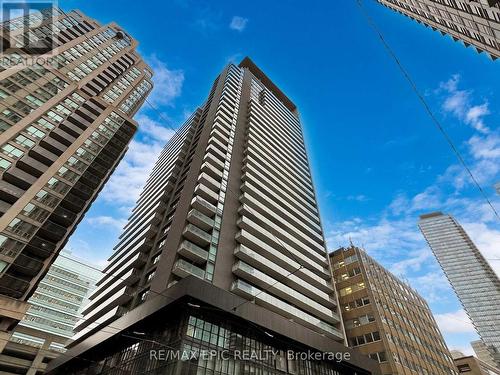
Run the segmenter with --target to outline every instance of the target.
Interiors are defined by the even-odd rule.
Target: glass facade
[[[500,366],[500,311],[497,306],[500,299],[500,280],[496,274],[462,227],[452,216],[438,212],[420,216],[419,226],[423,234],[455,292],[481,338],[490,352],[496,363]]]
[[[163,329],[158,329],[145,339],[138,338],[134,340],[133,335],[127,335],[131,342],[113,355],[100,360],[91,365],[87,364],[73,373],[79,375],[107,374],[112,375],[133,374],[137,373],[146,374],[213,375],[275,375],[282,374],[305,375],[350,375],[354,373],[352,368],[347,369],[332,358],[312,359],[315,351],[270,336],[257,327],[244,322],[224,318],[219,314],[212,313],[192,312],[169,322]],[[362,370],[357,370],[357,375],[369,374]]]

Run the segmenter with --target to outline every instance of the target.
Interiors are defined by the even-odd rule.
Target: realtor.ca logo
[[[18,1],[0,0],[0,7],[2,27],[0,31],[1,33],[0,50],[2,54],[7,55],[11,54],[37,56],[48,54],[55,49],[55,19],[60,13],[59,9],[53,1]]]

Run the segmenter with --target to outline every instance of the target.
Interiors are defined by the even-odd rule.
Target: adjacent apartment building
[[[500,3],[496,0],[477,0],[473,1],[467,0],[376,0],[381,4],[412,19],[446,35],[450,35],[455,41],[462,41],[465,46],[474,46],[478,52],[487,52],[492,59],[500,58]]]
[[[491,366],[497,367],[497,365],[493,359],[490,352],[487,347],[482,340],[475,340],[470,343],[471,347],[472,347],[476,357],[483,362]]]
[[[455,364],[459,373],[459,374],[474,375],[500,375],[500,370],[496,367],[490,365],[473,356],[462,356],[454,359]]]
[[[435,212],[420,216],[419,227],[433,252],[456,294],[497,366],[500,365],[500,311],[497,306],[500,300],[500,282],[499,278],[457,220],[450,215],[439,212]]]
[[[22,321],[18,324],[0,356],[0,372],[32,375],[44,373],[48,361],[65,352],[65,346],[74,334],[73,330],[78,320],[82,318],[81,310],[88,303],[88,299],[101,275],[99,268],[82,259],[76,257],[68,251],[63,250],[50,268],[48,272],[39,284],[36,290],[28,301],[29,307]]]
[[[383,267],[361,249],[354,246],[341,248],[331,253],[330,257],[339,298],[339,305],[342,313],[345,330],[349,346],[378,361],[382,374],[450,375],[457,374],[452,358],[426,301],[414,290]]]
[[[377,363],[344,346],[344,335],[340,311],[332,277],[298,111],[295,105],[248,57],[237,66],[230,63],[215,80],[206,101],[186,122],[164,148],[152,172],[85,312],[67,356],[58,358],[49,365],[53,373],[98,374],[111,371],[116,374],[151,372],[166,374],[363,374],[378,373]],[[226,353],[226,358],[198,355],[208,350]],[[172,354],[161,358],[150,355],[159,350]],[[311,360],[303,353],[314,353],[320,360]],[[178,352],[187,355],[191,360],[176,357]]]
[[[152,87],[150,70],[136,52],[137,42],[116,24],[101,25],[77,11],[66,13],[54,7],[2,23],[2,49],[0,57],[0,353],[13,329],[29,308],[28,300],[90,205],[126,151],[129,142],[137,129],[137,124],[132,118]],[[31,3],[18,3],[27,8]]]

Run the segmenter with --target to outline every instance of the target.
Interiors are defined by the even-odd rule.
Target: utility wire
[[[360,11],[368,24],[377,35],[387,52],[394,61],[405,79],[409,84],[412,90],[416,95],[431,119],[443,136],[457,158],[459,162],[470,177],[473,183],[479,191],[483,198],[491,209],[498,220],[500,221],[500,216],[468,165],[465,161],[460,152],[449,135],[435,115],[427,101],[423,95],[419,90],[415,82],[410,75],[395,52],[385,38],[383,33],[364,6],[363,0],[355,0]]]

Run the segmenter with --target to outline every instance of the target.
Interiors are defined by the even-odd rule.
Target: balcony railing
[[[196,244],[200,246],[205,246],[211,243],[211,235],[196,226],[192,224],[188,224],[185,228],[183,232],[184,237],[185,237]]]
[[[203,279],[205,275],[205,271],[202,269],[182,259],[179,259],[174,265],[173,271],[172,272],[178,276],[183,278],[189,276],[189,275],[193,275],[199,278]]]
[[[212,216],[215,214],[217,209],[216,206],[210,203],[203,198],[199,196],[195,196],[192,200],[191,203],[192,207],[205,214],[205,215]]]
[[[204,214],[200,212],[195,209],[191,209],[188,214],[187,216],[187,220],[191,223],[202,229],[207,231],[211,230],[214,226],[214,220],[210,218]]]
[[[181,244],[178,250],[178,253],[194,262],[199,263],[205,263],[208,258],[208,252],[200,247],[185,239]]]
[[[26,281],[12,276],[7,274],[5,274],[0,277],[0,293],[14,298],[21,298],[24,294],[28,288],[30,284]]]

